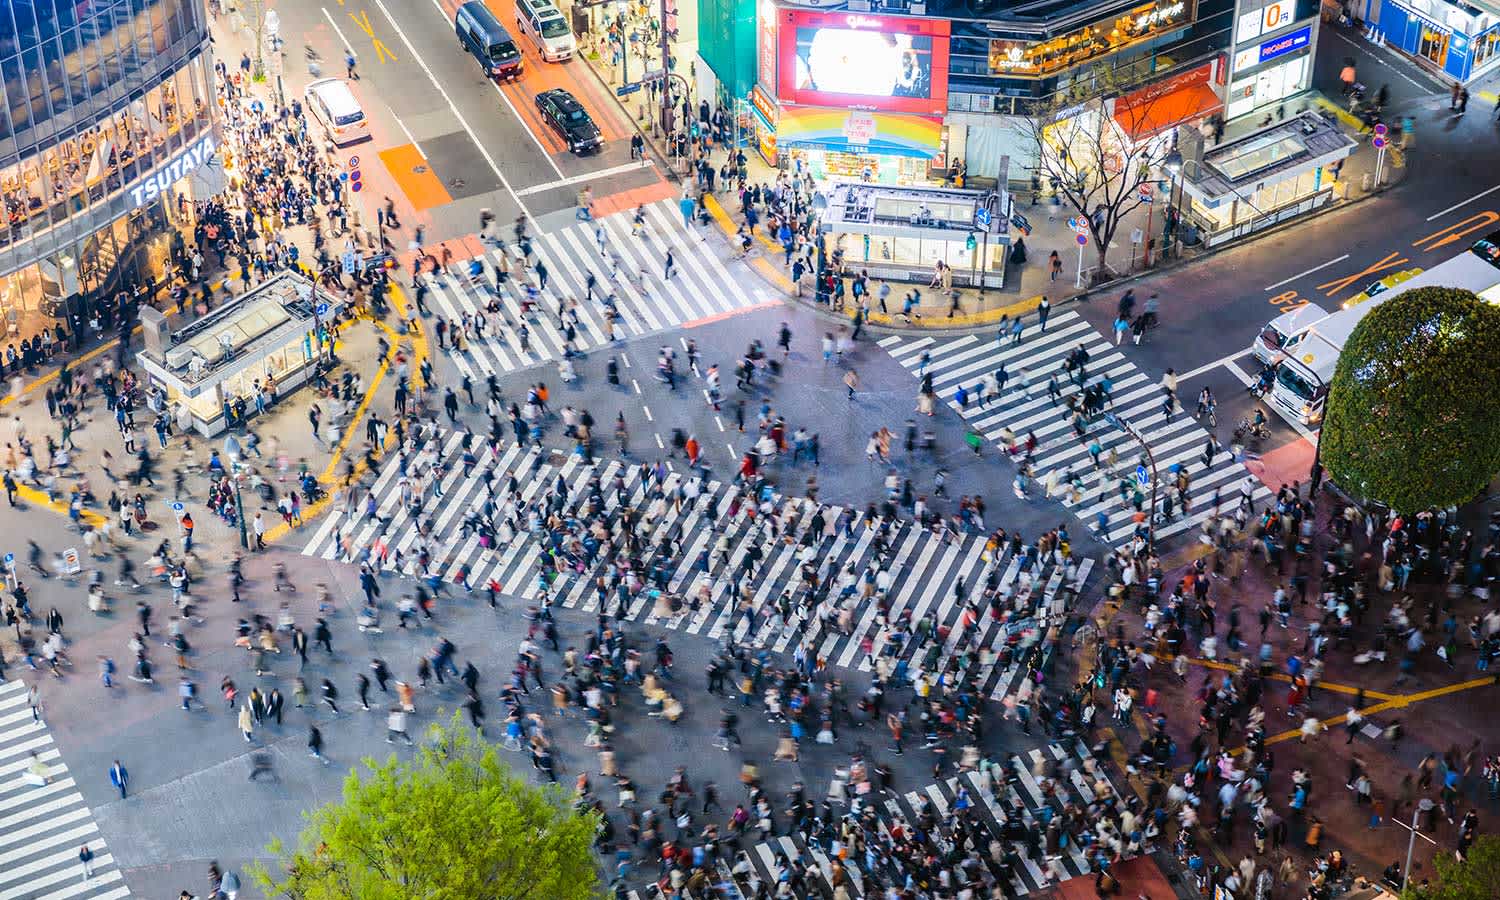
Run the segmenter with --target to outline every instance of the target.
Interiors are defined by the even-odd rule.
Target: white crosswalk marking
[[[501,503],[513,476],[522,502],[566,491],[565,517],[592,498],[614,523],[626,507],[637,509],[642,565],[668,592],[644,590],[629,600],[625,617],[718,640],[732,634],[736,640],[788,653],[804,652],[806,661],[870,671],[876,657],[888,657],[894,676],[916,679],[923,671],[954,678],[972,666],[978,688],[995,698],[1015,689],[1038,660],[1032,649],[1084,586],[1094,561],[1062,561],[1058,554],[1013,542],[989,553],[984,535],[939,534],[904,520],[883,528],[839,507],[822,507],[822,537],[808,534],[819,507],[803,499],[775,497],[774,508],[795,513],[794,525],[773,536],[770,523],[747,519],[748,503],[730,520],[737,487],[672,471],[657,488],[642,465],[605,460],[588,463],[574,453],[562,459],[512,445],[495,454],[476,437],[473,465],[465,472],[461,433],[440,432],[406,465],[409,483],[397,461],[389,462],[369,486],[377,513],[368,516],[364,499],[320,522],[302,552],[320,558],[371,560],[388,571],[417,574],[421,548],[427,550],[430,571],[451,585],[466,566],[476,591],[493,581],[504,594],[533,598],[544,563],[559,555],[566,565],[549,590],[556,606],[616,612],[621,595],[607,577],[602,597],[596,578],[609,575],[604,548],[520,526],[517,538],[483,547],[476,525],[492,495]],[[402,497],[422,470],[439,459],[447,463],[440,498],[412,499]],[[736,604],[736,580],[753,599],[753,622]],[[893,576],[884,607],[876,589],[881,564]],[[808,593],[810,577],[827,597],[822,616]],[[750,553],[762,554],[748,575],[739,574]],[[691,487],[700,491],[696,500],[685,499]],[[777,614],[783,602],[791,614]]]
[[[1088,811],[1099,799],[1081,768],[1089,753],[1081,741],[1065,740],[1023,753],[1015,764],[970,771],[907,793],[868,795],[852,802],[874,808],[878,834],[889,837],[895,829],[928,835],[929,848],[942,857],[952,850],[961,827],[978,828],[983,870],[974,874],[987,885],[1005,879],[1011,895],[1033,894],[1047,889],[1057,879],[1084,876],[1093,872],[1084,846],[1070,839],[1050,859],[1046,836],[1047,823],[1061,816],[1067,806]],[[745,851],[748,868],[737,858],[729,863],[743,874],[720,873],[741,895],[752,895],[757,884],[777,884],[789,869],[801,872],[807,896],[832,896],[832,863],[825,848],[799,832],[772,838]],[[857,898],[883,896],[871,882],[903,881],[892,869],[866,870],[866,859],[853,855],[843,862],[850,877],[849,893]],[[991,837],[1016,854],[1003,865],[990,858],[986,849]],[[1083,820],[1097,822],[1098,818],[1084,814]],[[1035,775],[1038,765],[1045,774]]]
[[[626,340],[780,299],[769,287],[727,267],[719,245],[704,243],[698,232],[684,230],[674,201],[664,200],[646,207],[646,228],[639,234],[632,234],[633,212],[618,213],[599,220],[607,236],[603,255],[598,249],[594,222],[578,222],[532,239],[533,261],[540,260],[547,273],[547,288],[539,294],[540,308],[523,317],[521,311],[528,285],[537,284],[536,269],[524,269],[517,247],[489,248],[484,255],[486,274],[478,279],[469,276],[469,261],[456,264],[453,276],[423,275],[423,303],[432,314],[457,324],[466,316],[485,320],[484,336],[466,341],[463,351],[447,354],[461,375],[476,379],[526,368],[562,358],[568,334],[558,317],[559,302],[569,298],[578,300],[572,338],[574,348],[583,353],[611,345],[606,296],[615,295],[614,337]],[[513,263],[511,277],[496,289],[493,273],[502,253]],[[664,263],[670,250],[675,274],[665,278]],[[500,311],[500,317],[485,316],[492,299]],[[597,279],[591,298],[587,280],[591,274]],[[528,334],[523,342],[519,329],[523,321]]]
[[[916,376],[930,375],[935,395],[993,443],[1002,446],[1006,429],[1019,441],[1035,436],[1033,496],[1044,496],[1049,473],[1057,477],[1056,499],[1068,506],[1083,524],[1097,531],[1102,513],[1106,524],[1101,537],[1116,547],[1131,540],[1136,530],[1136,495],[1130,481],[1143,456],[1135,440],[1100,417],[1089,425],[1084,439],[1076,435],[1064,400],[1080,390],[1064,369],[1065,359],[1080,347],[1088,352],[1087,385],[1109,380],[1111,402],[1105,408],[1137,431],[1151,449],[1158,475],[1158,504],[1169,494],[1174,505],[1172,519],[1157,524],[1158,540],[1190,530],[1213,514],[1213,497],[1218,494],[1226,511],[1238,502],[1250,473],[1242,464],[1220,448],[1206,468],[1202,456],[1212,437],[1182,405],[1195,403],[1195,398],[1180,396],[1170,416],[1164,408],[1164,388],[1143,373],[1074,310],[1053,313],[1045,333],[1033,329],[1020,345],[972,335],[951,339],[888,337],[878,343]],[[997,400],[986,402],[985,386],[1003,365],[1009,381]],[[1188,509],[1177,502],[1176,477],[1180,470],[1189,475]],[[1055,375],[1063,398],[1055,404],[1049,396],[1048,380]],[[1270,495],[1270,489],[1254,480],[1252,495],[1257,500]],[[1090,442],[1098,441],[1101,466],[1091,459]],[[1117,454],[1117,473],[1107,472],[1110,453]],[[960,405],[956,396],[960,386],[968,392],[967,404]],[[1150,501],[1149,483],[1139,490],[1143,503]],[[1075,498],[1068,489],[1070,481],[1079,487]]]
[[[43,722],[33,721],[24,682],[13,680],[0,684],[0,900],[43,898],[50,900],[114,900],[131,896],[122,875],[108,851],[90,812]],[[93,852],[93,876],[86,880],[78,852],[85,844]],[[45,778],[33,769],[36,760],[45,770]]]

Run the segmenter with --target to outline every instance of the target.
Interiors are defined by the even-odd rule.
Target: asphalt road
[[[1394,61],[1392,50],[1372,47],[1352,33],[1325,26],[1320,43],[1315,85],[1331,96],[1339,96],[1337,75],[1344,56],[1355,57],[1360,79],[1373,91],[1388,83],[1392,109],[1415,120],[1415,137],[1408,152],[1409,168],[1403,179],[1378,197],[1215,254],[1199,262],[1146,279],[1134,286],[1139,297],[1160,293],[1162,325],[1129,354],[1144,370],[1159,375],[1168,369],[1193,376],[1180,382],[1179,395],[1190,404],[1206,384],[1219,404],[1217,434],[1226,441],[1236,421],[1251,414],[1255,404],[1234,367],[1253,377],[1258,370],[1248,351],[1258,332],[1283,309],[1306,301],[1332,310],[1374,281],[1402,269],[1431,266],[1458,254],[1476,239],[1500,227],[1500,180],[1492,164],[1499,134],[1489,106],[1476,95],[1464,117],[1449,112],[1447,88],[1409,62]],[[1312,460],[1312,447],[1295,428],[1266,407],[1274,432],[1265,449],[1267,471],[1281,480],[1306,479]],[[1080,313],[1102,329],[1108,329],[1115,314],[1116,295],[1081,304]],[[1475,95],[1487,88],[1475,84]]]
[[[363,155],[364,168],[380,162],[390,169],[391,184],[378,184],[403,203],[402,189],[415,165],[435,175],[446,195],[414,190],[409,200],[432,218],[429,239],[435,242],[473,233],[481,209],[489,208],[505,223],[522,211],[538,220],[574,207],[580,188],[590,184],[598,195],[658,184],[662,179],[653,168],[639,169],[629,158],[630,121],[620,106],[580,58],[560,63],[543,62],[531,40],[516,33],[513,0],[492,0],[491,9],[512,32],[525,58],[525,75],[515,82],[500,84],[485,75],[455,39],[453,20],[458,0],[417,0],[401,3],[378,0],[331,1],[317,4],[278,4],[283,35],[289,35],[284,76],[289,94],[296,94],[311,77],[303,55],[302,41],[319,53],[321,76],[343,76],[345,48],[352,48],[359,59],[354,89],[372,120],[372,141],[347,148],[343,155]],[[602,151],[582,157],[571,154],[535,110],[536,93],[561,86],[583,101],[607,141]],[[386,156],[391,149],[413,145],[417,156]]]

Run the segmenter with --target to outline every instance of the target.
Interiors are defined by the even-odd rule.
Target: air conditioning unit
[[[870,12],[872,7],[870,0],[849,0],[847,7],[850,12]]]
[[[168,351],[165,355],[165,360],[169,369],[180,370],[188,366],[195,354],[191,347],[183,346]]]

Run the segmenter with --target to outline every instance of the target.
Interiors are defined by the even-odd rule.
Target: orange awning
[[[1140,104],[1122,110],[1117,103],[1115,118],[1132,142],[1139,142],[1177,125],[1196,120],[1221,108],[1223,104],[1216,92],[1208,85],[1201,83],[1174,91]]]

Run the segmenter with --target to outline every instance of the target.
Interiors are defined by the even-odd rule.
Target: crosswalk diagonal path
[[[1139,499],[1150,497],[1149,476],[1136,488],[1137,468],[1146,473],[1141,447],[1125,430],[1110,423],[1103,413],[1090,423],[1085,438],[1076,437],[1065,401],[1080,390],[1063,367],[1067,358],[1081,347],[1088,352],[1086,387],[1109,380],[1111,402],[1104,408],[1135,431],[1150,449],[1160,482],[1158,496],[1173,498],[1173,516],[1156,524],[1157,540],[1186,532],[1213,515],[1216,494],[1230,510],[1247,488],[1249,471],[1226,450],[1217,449],[1206,467],[1203,457],[1213,438],[1183,405],[1194,400],[1182,396],[1170,416],[1164,408],[1164,387],[1143,372],[1074,310],[1052,313],[1045,333],[1034,329],[1020,345],[973,335],[951,338],[889,336],[878,343],[917,378],[929,375],[936,396],[993,444],[1006,449],[1006,432],[1020,442],[1035,435],[1034,472],[1037,484],[1045,485],[1050,474],[1057,478],[1055,497],[1113,547],[1129,542],[1136,535]],[[984,386],[1003,366],[1010,379],[998,399],[986,403]],[[1178,472],[1187,477],[1187,508],[1178,503]],[[1055,375],[1062,394],[1057,403],[1049,396],[1048,379]],[[1256,501],[1272,493],[1257,479],[1250,488]],[[1098,440],[1100,465],[1091,458],[1090,442]],[[962,407],[956,395],[962,386],[970,397]],[[1108,472],[1108,459],[1114,454],[1117,472]]]
[[[494,583],[502,594],[534,599],[541,574],[565,564],[548,589],[554,605],[607,613],[719,641],[726,638],[840,667],[914,679],[922,673],[972,674],[980,689],[997,698],[1017,689],[1051,642],[1042,640],[1062,618],[1090,576],[1094,560],[1065,558],[1060,549],[1013,539],[992,547],[984,534],[939,533],[907,520],[873,523],[852,510],[766,494],[769,508],[778,510],[779,525],[751,515],[736,486],[674,469],[658,480],[647,466],[614,460],[593,461],[515,445],[497,451],[476,444],[470,466],[463,465],[465,434],[430,430],[421,449],[385,467],[368,486],[368,496],[318,522],[302,552],[310,556],[361,562],[450,584],[464,571],[475,590]],[[618,542],[611,553],[608,531],[623,533],[623,515],[633,515],[642,575],[654,586],[631,594],[609,582],[610,563],[626,557]],[[580,524],[590,508],[608,523],[606,542],[589,548],[569,537],[526,524],[534,507],[554,510]],[[434,482],[430,499],[413,486],[425,471]],[[573,532],[591,540],[591,531],[578,524]],[[500,523],[514,518],[519,526],[509,533]],[[515,500],[506,499],[514,478]]]
[[[540,259],[547,272],[547,286],[537,293],[539,308],[522,315],[529,288],[539,285],[535,269],[525,268],[517,245],[486,248],[483,276],[470,277],[467,262],[451,275],[428,273],[421,276],[429,291],[424,305],[434,314],[454,323],[478,316],[487,323],[483,336],[469,341],[463,351],[448,355],[460,374],[481,382],[486,376],[520,370],[561,358],[570,334],[559,318],[559,302],[575,297],[577,322],[572,324],[572,348],[582,354],[612,344],[611,337],[626,340],[780,301],[769,287],[726,264],[720,244],[706,242],[700,232],[684,228],[675,201],[661,201],[644,207],[645,227],[635,233],[634,212],[616,213],[591,222],[580,221],[531,239],[533,262]],[[502,254],[510,260],[512,276],[497,285],[495,274]],[[673,254],[674,274],[666,279],[664,265],[668,250]],[[612,294],[615,314],[613,323],[604,298]],[[518,328],[524,320],[529,333],[523,343]],[[587,282],[591,274],[597,281],[591,293]]]
[[[1101,823],[1112,818],[1118,798],[1113,783],[1094,765],[1086,746],[1077,739],[1064,739],[1017,754],[1004,763],[972,769],[913,791],[874,791],[836,808],[835,813],[861,823],[860,840],[843,842],[844,853],[834,844],[835,830],[826,827],[811,835],[799,831],[778,834],[716,862],[716,887],[725,897],[756,897],[761,889],[787,882],[795,896],[832,898],[837,883],[852,897],[883,898],[885,885],[904,885],[907,871],[896,860],[905,854],[933,855],[940,865],[952,868],[954,881],[947,896],[955,896],[964,885],[976,888],[975,896],[991,896],[989,888],[1001,886],[1006,897],[1041,893],[1058,881],[1092,874],[1091,845],[1117,842],[1117,833],[1105,834]],[[778,823],[786,832],[784,816]]]
[[[117,900],[131,895],[72,776],[59,753],[45,724],[34,719],[24,682],[13,680],[0,684],[0,900]],[[86,845],[93,853],[93,877],[85,878],[79,850]]]

